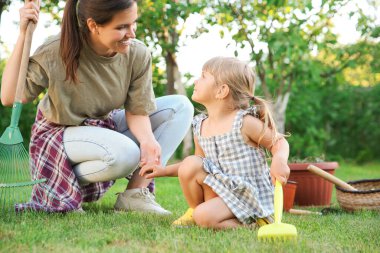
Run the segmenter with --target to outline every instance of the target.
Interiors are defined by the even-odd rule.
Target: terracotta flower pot
[[[333,175],[335,171],[340,165],[336,162],[323,162],[319,163],[289,163],[290,171],[291,169],[289,180],[296,181],[297,183],[297,190],[294,201],[296,205],[303,206],[329,206],[331,202],[331,198],[332,194],[333,184],[325,180],[319,176],[312,173],[307,170],[308,165],[312,164]]]
[[[296,192],[297,186],[297,182],[288,180],[286,185],[284,186],[283,187],[283,198],[284,196],[283,208],[285,211],[289,211],[289,209],[293,208],[294,200]]]

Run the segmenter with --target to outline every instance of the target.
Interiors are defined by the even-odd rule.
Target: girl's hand
[[[164,167],[160,165],[150,163],[145,165],[140,169],[139,175],[146,178],[147,179],[153,179],[151,178],[166,176],[166,172]]]
[[[288,179],[290,173],[290,169],[288,165],[286,160],[282,159],[278,159],[275,157],[273,157],[271,165],[270,172],[272,180],[273,185],[275,185],[276,178],[282,185],[285,185]]]
[[[20,32],[25,34],[28,23],[31,21],[37,24],[39,18],[40,4],[40,0],[36,0],[36,3],[32,0],[26,0],[24,5],[23,7],[19,9],[20,17]]]
[[[140,167],[142,167],[148,164],[153,165],[160,165],[161,163],[161,148],[158,142],[157,142],[154,138],[144,142],[141,142],[140,145],[141,154],[140,161]]]

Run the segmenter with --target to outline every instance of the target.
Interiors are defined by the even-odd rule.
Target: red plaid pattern
[[[63,135],[65,126],[55,124],[48,121],[44,117],[40,110],[38,111],[35,122],[32,128],[32,133],[29,152],[31,156],[30,161],[32,178],[33,180],[46,178],[47,182],[38,184],[33,186],[30,202],[15,205],[16,211],[21,211],[29,209],[50,212],[65,212],[80,209],[83,202],[89,202],[98,200],[107,190],[107,189],[113,185],[114,181],[94,183],[84,186],[80,186],[76,178],[64,149],[63,142]],[[87,119],[83,124],[111,129],[115,129],[115,124],[112,118],[112,112],[106,120],[92,119]]]

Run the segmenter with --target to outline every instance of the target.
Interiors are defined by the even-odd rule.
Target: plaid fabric
[[[94,183],[84,186],[80,186],[77,180],[64,150],[63,142],[63,135],[65,126],[54,124],[46,120],[39,110],[32,128],[32,133],[30,145],[30,156],[31,172],[33,180],[46,178],[47,182],[39,184],[33,186],[30,202],[15,205],[16,211],[21,211],[29,209],[51,212],[65,212],[80,209],[83,202],[89,202],[97,200],[101,197],[114,182],[114,181]],[[89,125],[112,129],[115,129],[115,125],[112,119],[112,113],[106,120],[89,119],[84,122],[84,125]]]
[[[254,114],[255,110],[252,107],[246,110],[241,110],[237,112],[231,131],[227,133],[220,135],[208,137],[201,137],[200,132],[202,121],[208,117],[204,114],[200,114],[193,118],[193,131],[199,142],[205,154],[205,158],[203,158],[203,165],[204,169],[208,174],[203,182],[211,187],[216,194],[223,199],[226,204],[234,214],[238,220],[245,224],[249,224],[260,218],[267,217],[273,213],[273,187],[264,151],[260,148],[256,148],[246,144],[241,134],[241,129],[244,115],[249,114]]]

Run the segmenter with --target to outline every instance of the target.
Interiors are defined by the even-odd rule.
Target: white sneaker
[[[74,210],[71,212],[76,213],[85,214],[86,212],[82,209],[84,208],[81,208]]]
[[[160,215],[170,215],[171,213],[160,206],[155,200],[155,196],[151,193],[150,193],[148,188],[138,188],[134,189],[130,189],[118,194],[117,200],[113,208],[118,211],[136,211],[141,212],[152,213]]]

